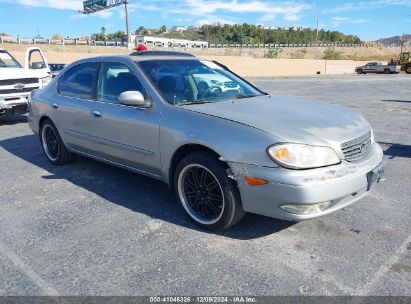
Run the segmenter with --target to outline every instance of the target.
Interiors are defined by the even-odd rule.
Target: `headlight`
[[[52,80],[52,77],[51,76],[47,76],[42,78],[41,79],[42,84],[46,85],[47,84]]]
[[[304,169],[322,167],[340,163],[340,160],[335,151],[331,147],[315,146],[308,145],[287,143],[288,144],[280,144],[269,147],[267,150],[268,155],[275,161],[284,167],[294,169]]]

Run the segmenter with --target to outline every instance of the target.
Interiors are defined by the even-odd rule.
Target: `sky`
[[[132,31],[141,26],[152,28],[163,26],[212,24],[217,22],[230,24],[241,23],[260,24],[270,26],[299,26],[315,28],[318,12],[320,28],[327,30],[335,30],[359,36],[363,40],[373,40],[407,33],[411,33],[411,0],[370,0],[350,1],[328,0],[301,1],[243,0],[153,0],[149,1],[129,0],[130,25]],[[78,13],[82,6],[82,1],[72,0],[0,0],[0,31],[20,37],[31,37],[36,36],[38,32],[44,37],[49,37],[55,34],[74,37],[100,32],[101,27],[105,27],[108,33],[120,30],[125,30],[125,15],[123,6],[90,15],[85,15]]]

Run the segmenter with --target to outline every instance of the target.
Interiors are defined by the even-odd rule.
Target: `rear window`
[[[73,67],[64,73],[63,77],[60,80],[58,90],[61,95],[85,99],[92,99],[93,95],[93,90],[95,82],[96,82],[97,72],[99,64],[97,63],[83,63],[85,64],[80,64]]]

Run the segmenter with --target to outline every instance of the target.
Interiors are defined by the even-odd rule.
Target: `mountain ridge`
[[[403,36],[393,36],[391,37],[383,38],[376,40],[377,43],[388,44],[401,44],[402,39],[404,36],[404,42],[409,42],[411,39],[411,35],[409,34],[407,34]]]

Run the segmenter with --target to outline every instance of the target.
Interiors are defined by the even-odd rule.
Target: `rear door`
[[[99,59],[94,59],[87,62],[77,64],[69,69],[58,80],[56,99],[51,102],[50,106],[52,110],[52,120],[56,125],[63,140],[68,146],[74,150],[94,155],[98,151],[95,137],[90,128],[94,119],[92,112],[93,100],[95,96],[94,90],[97,82],[100,64]]]
[[[92,102],[92,121],[89,127],[89,131],[95,138],[98,142],[98,154],[105,159],[131,167],[149,174],[156,175],[160,175],[159,130],[159,123],[161,107],[161,103],[153,101],[152,107],[148,108],[141,108],[123,105],[118,102],[118,98],[120,94],[126,91],[139,91],[144,95],[146,99],[151,99],[139,78],[136,73],[139,73],[136,67],[126,60],[117,59],[113,59],[108,62],[102,62],[96,92],[96,100]]]

